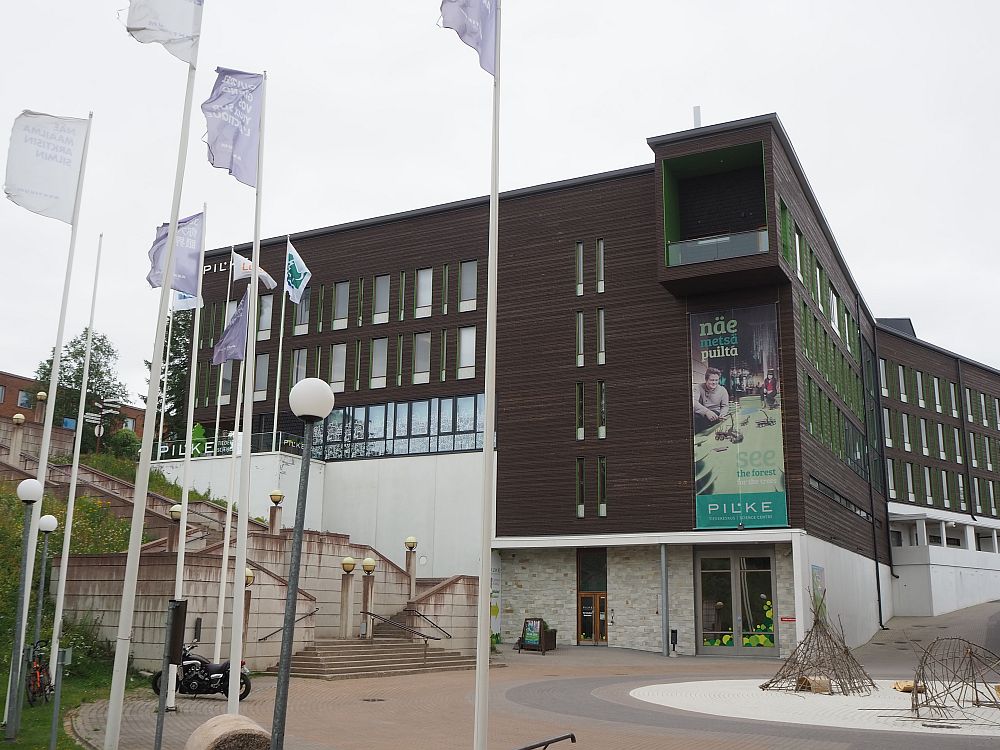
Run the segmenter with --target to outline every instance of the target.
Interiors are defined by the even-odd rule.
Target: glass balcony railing
[[[668,265],[672,267],[709,261],[748,256],[768,252],[768,234],[766,230],[753,231],[668,243]]]

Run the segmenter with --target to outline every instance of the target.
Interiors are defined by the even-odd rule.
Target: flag
[[[136,40],[142,43],[156,42],[162,44],[169,53],[192,65],[196,59],[201,26],[203,0],[130,0],[126,22],[126,29]]]
[[[495,77],[496,22],[496,15],[498,0],[443,0],[440,10],[444,27],[455,30],[462,42],[479,52],[480,66],[486,71]]]
[[[232,280],[237,280],[251,278],[252,270],[254,265],[252,261],[232,251],[231,261],[232,269]],[[264,269],[258,268],[258,276],[261,282],[265,285],[267,289],[272,290],[276,288],[277,283]]]
[[[263,75],[222,68],[217,68],[218,77],[210,96],[201,106],[207,121],[207,135],[208,157],[212,166],[225,169],[240,182],[256,188],[258,166],[257,162],[260,133],[260,122],[263,103]]]
[[[182,219],[178,223],[175,239],[174,266],[172,289],[191,295],[197,295],[198,276],[200,271],[200,256],[202,245],[203,214],[199,213]],[[154,242],[148,253],[151,265],[147,280],[152,288],[162,287],[167,246],[169,224],[163,224],[157,228]]]
[[[174,292],[172,308],[175,311],[181,311],[192,310],[203,306],[202,300],[198,297],[181,292]]]
[[[312,275],[289,240],[287,246],[285,283],[284,288],[293,302],[299,304],[305,289]]]
[[[249,292],[248,288],[232,316],[221,337],[213,349],[213,365],[219,365],[230,360],[244,360],[247,343],[247,311]]]
[[[72,224],[76,196],[83,158],[83,152],[89,123],[87,119],[59,117],[26,110],[16,118],[11,136],[3,190],[11,201],[35,213]]]

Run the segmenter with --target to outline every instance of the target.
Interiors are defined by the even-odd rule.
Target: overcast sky
[[[716,2],[505,0],[502,37],[501,191],[651,162],[645,138],[691,127],[693,104],[702,106],[703,125],[777,111],[860,287],[875,316],[910,316],[921,338],[1000,368],[1000,340],[993,328],[998,291],[995,177],[999,171],[996,29],[1000,27],[1000,2],[833,2],[720,0]],[[261,232],[269,237],[488,193],[491,79],[453,32],[439,29],[436,0],[326,1],[206,0],[182,216],[208,205],[209,248],[251,240],[254,192],[207,163],[199,104],[207,98],[218,66],[269,73]],[[145,282],[154,228],[169,216],[187,66],[157,45],[134,42],[116,16],[127,0],[3,2],[0,25],[5,63],[0,71],[0,164],[14,119],[24,108],[65,116],[94,114],[66,339],[85,326],[98,233],[105,232],[105,265],[95,328],[109,335],[121,352],[121,374],[134,395],[145,390],[143,360],[149,358],[158,296]],[[0,298],[0,369],[30,375],[54,343],[70,227],[0,199],[0,240],[5,286]]]

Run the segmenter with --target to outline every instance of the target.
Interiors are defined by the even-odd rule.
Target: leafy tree
[[[138,454],[141,447],[141,442],[137,435],[132,431],[127,429],[121,429],[114,433],[106,443],[108,451],[117,457],[132,460],[136,460]]]
[[[188,388],[191,363],[192,334],[194,310],[171,312],[173,323],[170,341],[164,341],[163,364],[166,365],[166,356],[169,345],[169,369],[165,392],[160,394],[165,406],[164,432],[166,437],[181,439],[184,433]],[[152,364],[148,360],[144,362],[148,372]],[[145,404],[145,395],[141,395],[143,402]],[[163,374],[162,369],[159,376],[162,380]]]
[[[119,353],[108,337],[96,331],[93,335],[88,381],[87,411],[93,411],[95,402],[109,399],[128,402],[128,391],[125,385],[119,378],[117,371]],[[63,418],[77,419],[81,384],[82,383],[87,331],[86,327],[82,332],[65,344],[61,356],[58,386],[55,403],[55,424],[60,426]],[[48,390],[52,364],[52,356],[38,365],[35,376],[37,382],[35,392]],[[96,439],[92,430],[83,430],[83,450],[90,450]]]

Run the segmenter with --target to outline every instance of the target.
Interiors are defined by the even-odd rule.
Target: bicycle
[[[45,650],[49,642],[39,639],[32,648],[32,660],[26,676],[26,692],[29,705],[33,706],[39,701],[48,702],[50,693],[54,690],[51,682]]]

